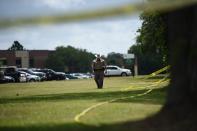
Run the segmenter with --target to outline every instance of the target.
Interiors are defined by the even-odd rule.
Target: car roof
[[[113,65],[108,65],[105,67],[117,67],[119,66]]]

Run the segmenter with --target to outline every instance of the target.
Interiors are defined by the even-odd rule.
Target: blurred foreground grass
[[[85,124],[79,124],[74,121],[74,117],[85,109],[95,104],[109,100],[124,97],[135,95],[147,91],[144,87],[150,85],[162,78],[148,79],[125,77],[114,77],[112,78],[105,78],[105,82],[104,89],[100,90],[96,89],[96,85],[92,79],[88,80],[53,81],[49,82],[31,83],[5,84],[0,84],[0,130],[70,130],[88,130],[97,126],[108,125],[116,123],[125,122],[129,120],[132,121],[143,119],[158,112],[161,108],[165,101],[165,88],[160,88],[166,85],[160,85],[156,87],[150,87],[155,89],[147,95],[121,100],[101,106],[91,111],[81,118],[81,121]],[[130,89],[125,91],[121,91],[122,89],[130,87]]]

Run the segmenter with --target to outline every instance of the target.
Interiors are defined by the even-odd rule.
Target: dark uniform
[[[93,59],[92,67],[94,74],[94,78],[97,85],[98,90],[99,89],[102,89],[103,87],[104,73],[106,66],[106,64],[104,60],[99,57],[101,56],[97,56],[97,57],[94,61]]]

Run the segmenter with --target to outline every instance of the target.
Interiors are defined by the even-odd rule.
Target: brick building
[[[17,51],[12,51],[4,50],[0,50],[0,66],[15,66],[25,68],[31,67],[34,68],[44,68],[46,63],[46,59],[48,58],[49,54],[53,53],[55,51],[43,50],[33,50]]]

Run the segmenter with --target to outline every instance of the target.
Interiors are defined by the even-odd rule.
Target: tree
[[[17,51],[24,50],[23,44],[22,46],[18,41],[14,41],[14,42],[10,48],[8,48],[8,50]]]
[[[196,123],[197,119],[197,74],[197,25],[196,27],[197,19],[197,4],[188,6],[187,7],[171,10],[168,12],[163,12],[166,17],[165,22],[167,26],[167,34],[166,41],[168,44],[170,49],[169,52],[169,63],[171,66],[170,73],[171,71],[170,81],[170,85],[166,88],[168,89],[167,98],[166,102],[161,111],[154,115],[144,120],[139,121],[135,122],[129,122],[122,124],[123,129],[115,127],[116,130],[123,130],[128,131],[126,130],[149,131],[188,131],[196,131],[197,127]],[[111,129],[114,125],[108,129]]]
[[[166,29],[165,16],[158,12],[150,12],[148,13],[144,12],[140,17],[141,21],[142,19],[143,21],[141,29],[138,30],[139,34],[137,37],[137,41],[135,41],[139,44],[141,44],[142,50],[142,52],[147,53],[158,54],[158,53],[162,55],[166,55],[168,50],[167,45],[166,38],[167,34]]]
[[[46,61],[46,67],[48,67],[57,71],[64,71],[65,66],[64,63],[63,59],[61,57],[57,57],[56,53],[52,54],[54,53],[50,54],[47,60]]]
[[[166,34],[163,38],[159,38],[164,40],[157,40],[160,41],[149,45],[144,43],[144,40],[149,38],[143,36],[148,36],[156,33],[149,31],[143,31],[145,34],[139,39],[138,37],[138,42],[141,41],[143,42],[132,47],[131,51],[139,53],[148,52],[148,50],[152,50],[154,52],[150,47],[154,47],[153,49],[157,49],[157,46],[165,52],[169,51],[170,57],[169,62],[171,66],[171,79],[170,84],[168,90],[167,100],[165,105],[163,108],[164,111],[170,112],[171,117],[180,117],[180,120],[186,119],[190,119],[192,114],[196,114],[197,94],[197,80],[196,82],[197,76],[197,25],[196,27],[197,19],[197,5],[187,7],[183,8],[170,12],[162,14],[163,20],[163,26],[166,26],[166,28],[162,34]],[[156,25],[152,24],[148,24],[146,18],[145,20],[145,24],[150,27],[145,28],[150,30]],[[170,50],[164,49],[169,46]],[[152,39],[156,39],[153,36]]]
[[[139,34],[137,37],[136,44],[130,47],[130,50],[129,48],[128,53],[134,53],[138,58],[138,62],[139,74],[148,74],[166,65],[167,65],[168,61],[167,59],[168,57],[168,48],[166,40],[167,33],[166,35],[166,29],[165,16],[161,14],[158,12],[150,12],[148,13],[143,13],[140,17],[141,20],[143,21],[142,26],[142,27],[138,30]]]
[[[189,7],[177,10],[168,14],[167,25],[168,23],[168,42],[170,45],[170,53],[171,57],[170,61],[171,67],[171,81],[167,99],[166,107],[171,109],[175,109],[177,114],[179,112],[181,116],[186,115],[191,115],[192,111],[196,112],[197,96],[197,80],[196,82],[197,76],[197,25],[196,27],[197,19],[197,6],[195,5],[194,5]]]
[[[58,46],[60,47],[56,47],[56,49],[55,53],[51,54],[47,60],[46,65],[49,68],[51,68],[58,71],[65,71],[65,69],[68,69],[68,72],[90,72],[91,70],[91,63],[94,58],[94,54],[91,53],[86,51],[87,50],[79,49],[75,48],[71,46],[63,47],[65,46]]]
[[[124,66],[124,60],[122,54],[113,52],[112,52],[108,54],[106,60],[107,58],[107,64],[110,65],[116,65],[121,67]]]

